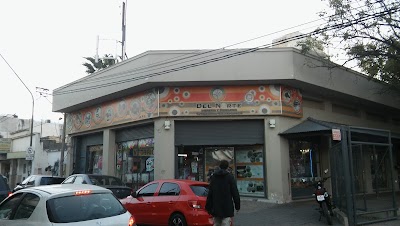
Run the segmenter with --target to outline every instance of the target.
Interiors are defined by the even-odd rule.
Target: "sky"
[[[0,53],[8,62],[32,93],[34,100],[34,119],[38,121],[48,119],[58,123],[62,113],[52,112],[52,95],[39,95],[36,87],[48,89],[50,94],[54,89],[86,76],[83,57],[93,57],[96,53],[97,36],[99,36],[99,55],[121,53],[121,46],[116,43],[121,40],[122,0],[24,0],[14,1],[0,0]],[[309,24],[292,29],[288,28],[319,19],[318,13],[326,8],[326,2],[319,0],[282,0],[278,1],[252,0],[127,0],[126,30],[126,53],[129,58],[149,50],[213,49],[217,49],[261,36],[265,37],[234,46],[231,48],[249,48],[270,43],[274,39],[291,32],[300,31],[304,33],[311,30],[314,25]],[[32,98],[29,92],[0,56],[0,115],[15,114],[24,119],[30,119],[32,114]],[[269,35],[278,31],[282,32]]]

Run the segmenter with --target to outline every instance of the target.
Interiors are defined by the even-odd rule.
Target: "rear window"
[[[208,193],[208,185],[191,185],[190,187],[193,192],[196,196],[200,196],[207,197]]]
[[[66,178],[50,177],[42,177],[40,181],[40,185],[46,185],[57,184],[61,184],[64,180]]]
[[[126,212],[125,208],[122,205],[111,193],[106,193],[102,194],[96,194],[73,196],[62,197],[48,200],[46,204],[48,216],[51,223],[63,223],[78,222],[90,220],[110,217],[115,216],[122,214]]]

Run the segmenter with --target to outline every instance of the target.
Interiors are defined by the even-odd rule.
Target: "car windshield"
[[[109,185],[124,186],[123,182],[118,178],[109,176],[95,175],[89,175],[89,177],[93,184],[96,185],[104,186]]]
[[[51,177],[42,177],[40,181],[40,185],[46,185],[57,184],[61,184],[65,178]]]
[[[191,185],[190,187],[193,192],[196,196],[200,196],[207,197],[208,193],[208,185]]]
[[[106,193],[102,194],[94,194],[86,195],[70,196],[51,199],[47,201],[46,206],[48,215],[50,222],[55,223],[63,223],[78,222],[90,220],[110,217],[115,216],[122,214],[126,212],[125,208],[122,205],[111,193]]]

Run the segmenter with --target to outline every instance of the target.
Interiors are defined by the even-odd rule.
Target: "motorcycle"
[[[332,218],[333,214],[331,201],[330,196],[323,184],[326,180],[330,178],[330,176],[328,177],[323,177],[322,180],[317,183],[315,191],[313,195],[315,196],[317,203],[318,201],[319,206],[318,210],[320,214],[319,221],[321,221],[322,216],[326,217],[327,221],[329,225],[332,225]],[[325,174],[329,171],[328,170],[324,170]]]

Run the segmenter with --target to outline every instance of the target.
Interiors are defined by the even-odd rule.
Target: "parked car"
[[[63,184],[84,184],[95,185],[103,187],[108,189],[111,190],[118,199],[122,199],[132,194],[132,189],[131,188],[126,186],[119,178],[112,176],[103,175],[87,174],[75,174],[66,178],[62,183]]]
[[[156,180],[145,185],[130,196],[124,199],[120,200],[127,210],[135,217],[137,224],[154,225],[172,225],[179,226],[196,225],[213,226],[213,219],[211,215],[209,215],[205,209],[206,200],[208,192],[208,183],[196,181],[170,179],[172,180]]]
[[[66,177],[62,177],[47,175],[32,175],[28,177],[25,180],[20,183],[17,183],[17,185],[13,190],[13,192],[15,192],[21,189],[29,187],[32,187],[44,185],[61,184],[61,183],[65,178]]]
[[[53,185],[25,188],[14,193],[6,199],[0,205],[0,225],[14,226],[27,225],[56,226],[66,225],[70,226],[87,225],[116,226],[125,225],[131,226],[136,225],[134,217],[130,214],[112,194],[110,190],[101,187],[89,185],[74,185],[68,184],[62,185]]]
[[[0,175],[0,202],[10,195],[11,193],[11,191],[7,182],[7,178],[2,175]]]

